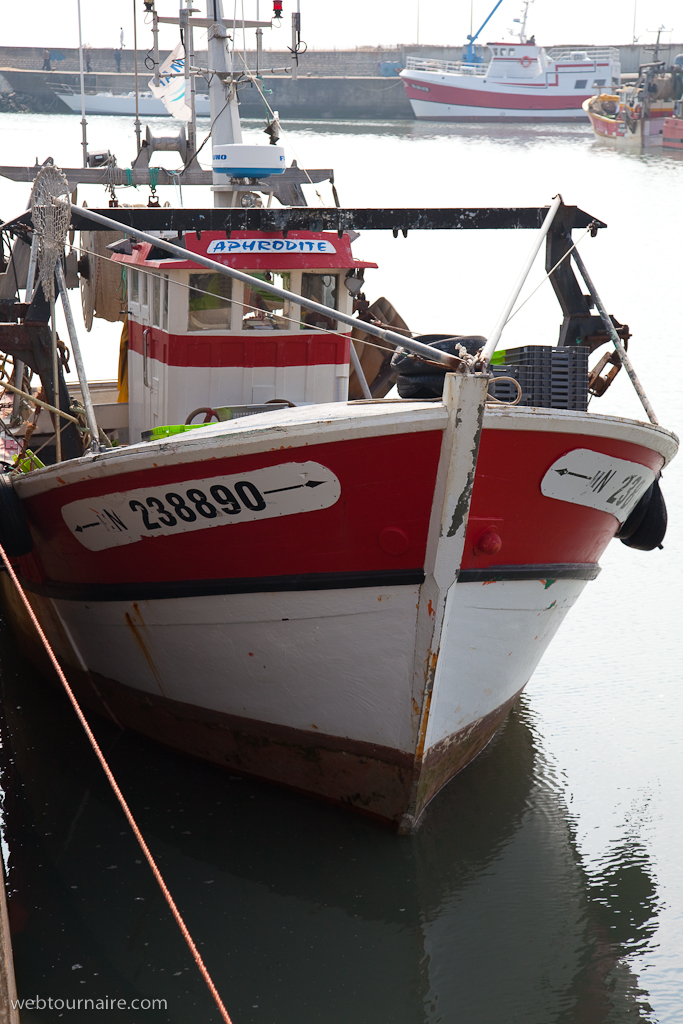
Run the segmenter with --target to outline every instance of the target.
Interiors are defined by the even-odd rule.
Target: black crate
[[[527,404],[524,397],[529,394],[532,384],[531,368],[526,366],[501,364],[489,367],[494,377],[510,377],[519,382],[522,392],[522,398],[518,404]],[[507,404],[513,403],[518,395],[518,390],[510,380],[503,380],[499,382],[492,382],[489,387],[489,394],[494,398]]]
[[[524,394],[520,404],[548,408],[558,408],[582,411],[587,410],[588,388],[588,349],[584,346],[523,346],[518,348],[506,350],[500,354],[506,362],[491,367],[493,371],[506,369],[511,372],[515,368],[526,371],[526,382],[520,381]],[[513,385],[508,385],[513,392]]]

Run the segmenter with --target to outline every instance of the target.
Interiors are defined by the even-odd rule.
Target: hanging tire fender
[[[33,542],[26,517],[20,500],[16,492],[10,474],[0,474],[0,542],[9,557],[18,557],[30,553],[33,548]]]
[[[668,521],[666,505],[659,483],[659,477],[653,483],[644,494],[616,535],[626,546],[639,550],[648,551],[662,547],[662,542],[666,533]]]

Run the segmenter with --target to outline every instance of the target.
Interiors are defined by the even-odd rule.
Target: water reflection
[[[371,822],[273,787],[235,777],[166,750],[99,719],[92,724],[236,1023],[267,1021],[279,1024],[417,1022],[603,1024],[651,1018],[647,1000],[624,957],[649,947],[659,906],[652,864],[636,833],[615,844],[590,878],[577,852],[572,823],[554,767],[544,754],[532,712],[522,702],[486,752],[431,803],[417,836],[402,839]],[[22,996],[166,998],[169,1010],[145,1014],[145,1019],[215,1021],[218,1017],[66,700],[21,662],[6,631],[0,641],[6,722],[3,774],[17,981]],[[54,1021],[55,1013],[27,1011],[23,1022]],[[117,1021],[137,1019],[120,1010]]]
[[[466,141],[482,141],[505,144],[526,145],[549,141],[570,144],[590,143],[593,134],[589,123],[561,124],[545,124],[457,123],[408,120],[385,121],[381,120],[364,121],[344,120],[310,120],[300,121],[287,119],[283,122],[287,131],[294,131],[302,136],[349,135],[415,140],[454,138]],[[246,129],[260,127],[261,121],[245,119],[243,123]]]

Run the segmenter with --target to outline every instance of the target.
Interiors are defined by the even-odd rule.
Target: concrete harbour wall
[[[286,51],[264,51],[262,73],[268,103],[286,120],[315,118],[324,119],[409,119],[413,116],[400,79],[380,75],[380,64],[393,63],[404,65],[409,56],[456,60],[462,57],[462,47],[424,45],[377,49],[366,48],[344,51],[311,50],[301,56],[297,81],[284,74],[272,74],[271,70],[291,66],[291,55]],[[51,50],[51,71],[43,71],[43,47],[0,47],[0,74],[4,83],[21,96],[25,108],[65,113],[69,111],[56,94],[59,90],[80,91],[78,49]],[[88,51],[92,71],[85,76],[86,92],[129,93],[135,88],[133,51],[120,51],[120,71],[116,58],[117,50],[93,49]],[[634,74],[640,64],[652,59],[643,45],[618,46],[623,74]],[[265,104],[254,87],[246,81],[240,93],[242,116],[262,118],[266,113]],[[151,73],[145,65],[148,51],[138,51],[139,89],[146,91]],[[247,51],[246,55],[235,53],[235,65],[238,69],[245,60],[251,70],[255,70],[255,52]],[[670,44],[662,50],[662,59],[671,62],[676,54],[683,52],[683,44]],[[195,57],[199,66],[206,66],[206,53],[199,51]],[[197,92],[206,92],[207,86],[203,78],[196,81]],[[585,44],[565,44],[572,49],[585,49]]]

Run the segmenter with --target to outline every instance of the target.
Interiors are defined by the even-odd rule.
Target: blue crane
[[[488,15],[485,20],[475,34],[466,36],[468,41],[465,52],[465,64],[477,64],[482,63],[482,58],[476,52],[475,42],[496,11],[501,5],[503,0],[498,1]]]

